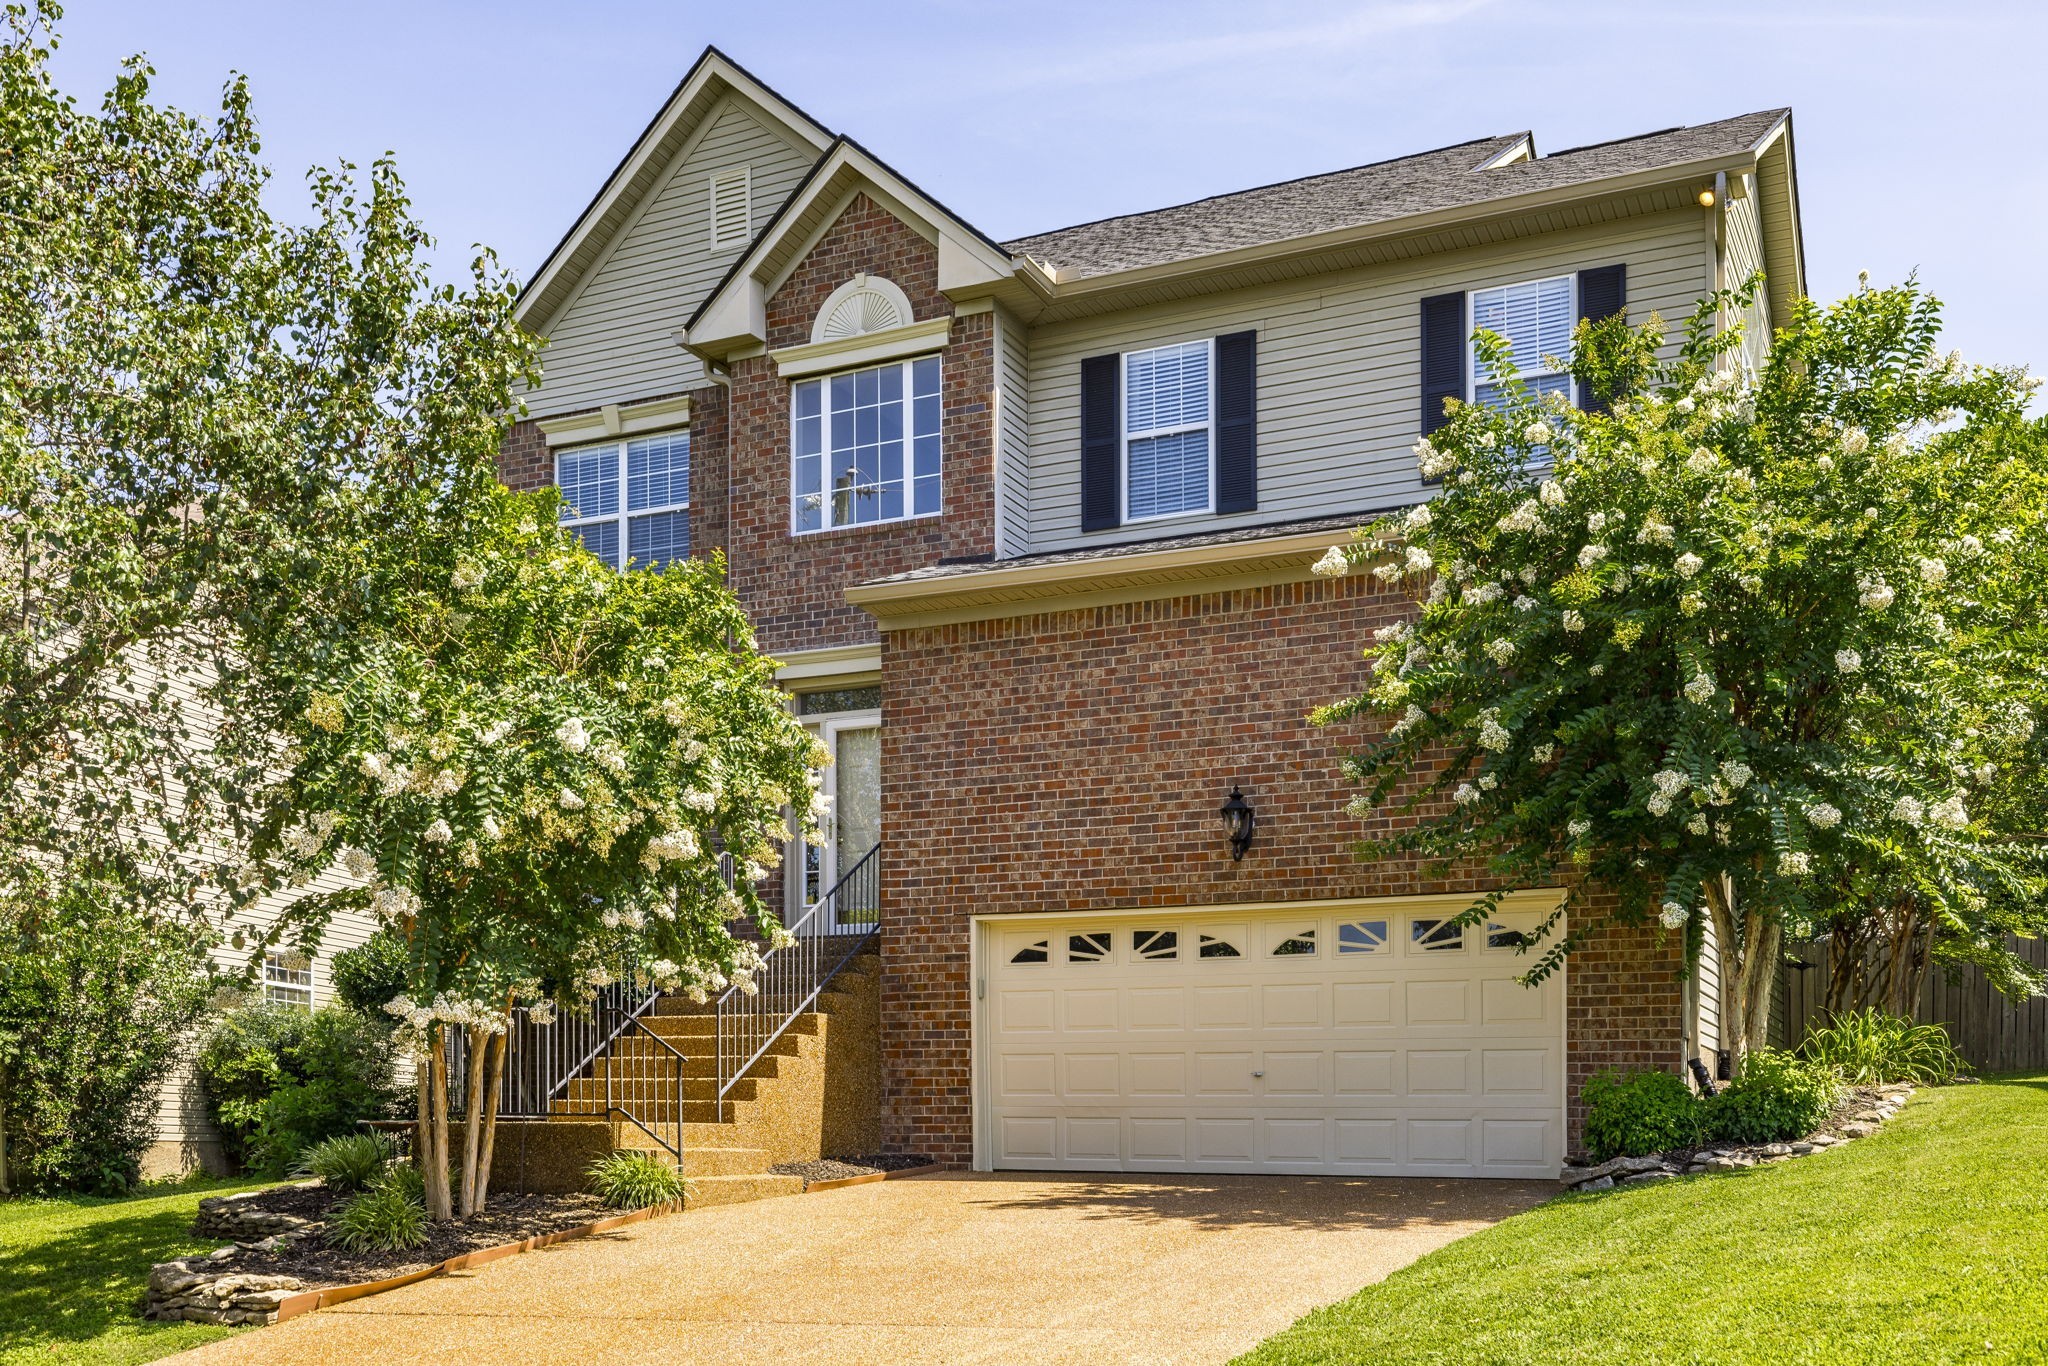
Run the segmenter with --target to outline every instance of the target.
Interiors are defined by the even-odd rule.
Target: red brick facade
[[[873,620],[844,601],[843,590],[852,584],[933,564],[941,559],[992,555],[994,549],[993,314],[955,318],[950,343],[942,353],[942,514],[937,517],[843,528],[798,536],[791,535],[791,387],[766,355],[733,364],[730,403],[729,557],[732,585],[753,619],[763,648],[771,652],[861,643],[877,638]],[[770,349],[808,343],[818,309],[834,290],[858,273],[881,276],[904,290],[918,322],[952,314],[952,305],[937,289],[936,246],[865,197],[857,197],[767,304]]]
[[[889,633],[884,645],[883,818],[888,841],[883,904],[884,1137],[887,1144],[963,1166],[971,1157],[969,941],[972,915],[1401,895],[1483,889],[1476,876],[1431,881],[1413,861],[1363,862],[1350,850],[1362,827],[1342,810],[1348,795],[1337,766],[1358,733],[1307,725],[1309,709],[1357,690],[1365,675],[1358,646],[1371,630],[1411,610],[1404,600],[1349,577]],[[1567,975],[1568,1095],[1602,1067],[1678,1064],[1682,999],[1677,952],[1647,932],[1607,931],[1572,957]],[[1216,810],[1236,783],[1258,810],[1258,841],[1243,862],[1232,862]]]

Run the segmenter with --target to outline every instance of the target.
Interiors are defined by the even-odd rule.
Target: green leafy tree
[[[264,884],[305,878],[335,859],[361,886],[299,900],[286,922],[316,922],[344,904],[367,905],[406,946],[405,993],[387,1004],[421,1060],[418,1097],[429,1208],[438,1219],[480,1210],[488,1194],[497,1084],[504,1063],[508,1014],[518,1003],[577,1010],[629,960],[645,981],[701,999],[731,982],[747,988],[761,952],[733,923],[747,923],[771,945],[788,939],[755,890],[797,825],[810,822],[822,750],[792,715],[717,564],[695,561],[621,574],[588,553],[560,522],[557,492],[523,495],[499,489],[473,506],[458,533],[366,558],[360,598],[345,630],[284,633],[253,654],[245,713],[290,740],[272,796],[273,820],[252,850]],[[448,1034],[465,1036],[468,1116],[459,1192],[448,1191]]]
[[[1826,309],[1802,302],[1755,374],[1736,362],[1739,334],[1716,326],[1743,302],[1738,292],[1705,299],[1668,361],[1659,324],[1582,326],[1574,349],[1580,373],[1613,401],[1605,414],[1538,399],[1513,381],[1502,339],[1481,331],[1477,346],[1507,394],[1502,406],[1455,405],[1448,424],[1416,447],[1422,474],[1443,481],[1439,495],[1325,556],[1318,570],[1428,585],[1418,616],[1377,633],[1369,688],[1318,713],[1324,722],[1377,714],[1391,721],[1351,763],[1361,816],[1393,803],[1420,816],[1366,850],[1482,861],[1503,884],[1544,884],[1571,870],[1565,915],[1597,884],[1617,892],[1623,920],[1657,919],[1696,955],[1709,920],[1723,960],[1722,1018],[1739,1054],[1764,1040],[1783,936],[1810,937],[1878,885],[1909,889],[1935,919],[1972,924],[1989,903],[2040,906],[2035,815],[1986,801],[1987,785],[2023,753],[2038,717],[2041,623],[2023,619],[2039,600],[2040,434],[2022,416],[2032,380],[1939,354],[1937,303],[1912,285],[1860,292]],[[1539,934],[1532,976],[1549,973],[1596,923],[1585,913]]]
[[[426,244],[392,164],[379,161],[361,187],[349,166],[311,175],[311,221],[295,226],[270,215],[247,87],[233,78],[210,120],[154,103],[149,66],[132,58],[102,102],[85,108],[59,92],[49,70],[59,6],[8,6],[0,32],[0,594],[0,895],[32,904],[81,878],[151,914],[221,910],[249,901],[216,851],[237,845],[255,820],[275,737],[226,723],[248,636],[285,629],[289,615],[322,616],[329,592],[376,539],[434,534],[485,488],[517,379],[531,372],[535,345],[511,319],[512,287],[481,252],[465,289],[433,286],[420,259]]]

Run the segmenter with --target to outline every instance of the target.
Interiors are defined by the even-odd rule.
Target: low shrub
[[[398,1180],[378,1180],[327,1217],[325,1237],[331,1243],[347,1251],[393,1251],[420,1247],[428,1241],[426,1205]],[[394,1173],[409,1168],[393,1168]]]
[[[350,1010],[332,1007],[313,1012],[277,1005],[252,1005],[224,1012],[201,1045],[196,1067],[208,1110],[230,1161],[276,1175],[288,1171],[304,1149],[329,1137],[353,1132],[359,1120],[380,1115],[397,1099],[392,1083],[393,1049],[389,1032]]]
[[[334,1136],[306,1148],[302,1154],[299,1169],[302,1173],[318,1177],[329,1187],[339,1191],[359,1190],[373,1183],[385,1170],[393,1154],[393,1145],[382,1134],[358,1133]]]
[[[1968,1065],[1954,1047],[1945,1028],[1936,1024],[1923,1024],[1873,1008],[1836,1017],[1829,1026],[1813,1028],[1798,1050],[1808,1060],[1834,1068],[1845,1081],[1859,1085],[1904,1082],[1939,1084],[1950,1082],[1968,1071]]]
[[[390,1165],[379,1178],[379,1184],[400,1189],[410,1198],[424,1206],[425,1200],[424,1176],[418,1167],[409,1162]],[[451,1190],[456,1183],[451,1176]]]
[[[1740,1076],[1726,1085],[1706,1106],[1707,1129],[1713,1140],[1750,1144],[1788,1141],[1802,1137],[1820,1127],[1841,1094],[1841,1081],[1832,1068],[1785,1051],[1757,1048],[1745,1056]]]
[[[1586,1106],[1585,1143],[1595,1163],[1618,1156],[1638,1156],[1694,1146],[1703,1133],[1703,1105],[1683,1079],[1666,1071],[1646,1070],[1627,1074],[1609,1073],[1599,1074],[1587,1082],[1581,1094]]]
[[[599,1159],[588,1169],[590,1188],[606,1205],[619,1208],[640,1208],[683,1198],[687,1182],[675,1168],[645,1152],[620,1150]]]

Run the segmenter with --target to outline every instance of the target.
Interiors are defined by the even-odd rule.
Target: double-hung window
[[[1511,344],[1515,374],[1534,399],[1558,393],[1570,399],[1573,386],[1569,371],[1552,368],[1546,356],[1568,364],[1576,318],[1573,276],[1565,275],[1476,291],[1471,293],[1472,331],[1485,327]],[[1468,367],[1472,401],[1494,407],[1504,406],[1501,390],[1475,348]]]
[[[264,959],[263,996],[265,1003],[311,1010],[313,1002],[313,982],[310,961],[301,955],[281,952],[270,952]]]
[[[689,434],[675,433],[613,442],[561,452],[556,456],[556,480],[563,497],[561,521],[579,536],[587,548],[614,568],[629,566],[658,570],[689,555]]]
[[[932,515],[941,512],[941,364],[935,355],[797,382],[793,387],[792,530],[801,533]]]
[[[1208,339],[1125,354],[1123,433],[1125,469],[1125,522],[1213,510],[1213,340]]]

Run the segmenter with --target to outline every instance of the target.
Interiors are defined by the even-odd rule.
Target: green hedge
[[[223,1013],[206,1036],[196,1064],[209,1113],[230,1160],[246,1168],[280,1176],[296,1165],[304,1149],[325,1139],[354,1131],[359,1120],[383,1115],[398,1102],[393,1082],[393,1051],[388,1031],[353,1011],[334,1006],[313,1012],[277,1005],[250,1005]]]

